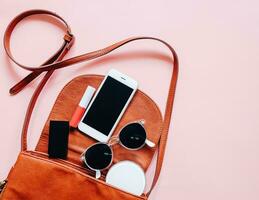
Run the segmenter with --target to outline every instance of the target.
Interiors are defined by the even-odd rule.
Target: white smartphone
[[[135,93],[137,89],[137,82],[131,78],[117,71],[118,70],[111,69],[105,77],[88,107],[78,126],[79,130],[83,132],[89,136],[101,142],[107,142],[119,121],[122,116]]]

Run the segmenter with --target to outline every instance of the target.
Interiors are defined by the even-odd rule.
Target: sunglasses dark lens
[[[112,158],[112,152],[110,147],[106,144],[99,143],[95,145],[94,145],[87,150],[85,154],[85,160],[89,167],[93,169],[100,170],[104,169],[104,168],[108,167],[111,162]]]
[[[133,123],[124,127],[121,131],[119,137],[121,143],[126,147],[132,149],[137,149],[144,145],[146,138],[146,132],[144,128],[141,124],[137,123]]]

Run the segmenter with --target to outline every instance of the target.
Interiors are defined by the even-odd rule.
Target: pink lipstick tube
[[[70,126],[74,128],[77,128],[78,124],[83,116],[85,111],[91,100],[94,94],[95,90],[95,88],[88,86],[85,91],[82,98],[81,99],[69,123]]]

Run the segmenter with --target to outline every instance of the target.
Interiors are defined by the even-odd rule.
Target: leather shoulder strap
[[[178,74],[178,60],[177,55],[174,49],[166,42],[160,39],[152,37],[134,37],[120,41],[105,48],[95,51],[87,53],[74,57],[64,60],[62,60],[65,55],[73,44],[74,38],[68,25],[65,20],[55,13],[45,10],[30,10],[20,14],[11,21],[7,28],[5,32],[4,39],[4,47],[7,54],[10,59],[20,67],[27,70],[32,72],[9,90],[10,94],[15,94],[19,92],[29,83],[42,73],[45,72],[44,76],[34,92],[28,107],[24,122],[21,139],[21,150],[23,151],[27,150],[27,133],[29,124],[33,109],[38,98],[40,93],[50,77],[55,70],[60,68],[64,68],[80,62],[88,61],[103,56],[128,43],[139,40],[154,40],[159,42],[165,45],[170,51],[172,55],[173,59],[173,70],[171,78],[167,101],[165,110],[163,126],[161,137],[159,143],[156,167],[155,173],[152,185],[150,191],[146,195],[148,196],[154,187],[158,179],[161,169],[163,161],[165,150],[168,133],[170,124],[173,105]],[[28,16],[37,14],[43,14],[50,15],[59,19],[65,25],[66,31],[64,38],[64,42],[58,51],[51,57],[41,65],[38,67],[32,67],[23,65],[16,61],[12,55],[10,48],[10,39],[12,32],[16,25],[18,23],[23,19]]]

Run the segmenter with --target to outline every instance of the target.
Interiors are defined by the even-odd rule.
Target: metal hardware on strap
[[[7,182],[7,180],[2,180],[4,181],[0,181],[0,194],[2,192]]]

